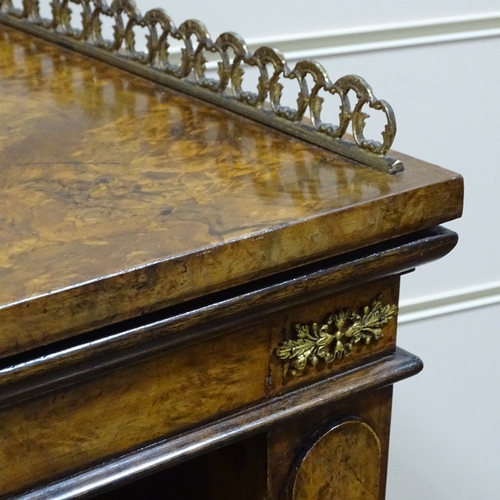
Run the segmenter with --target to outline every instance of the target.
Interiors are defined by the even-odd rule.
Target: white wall
[[[177,25],[189,18],[197,19],[205,23],[212,35],[216,36],[224,31],[235,31],[244,37],[249,42],[259,38],[270,38],[322,33],[363,27],[363,28],[390,24],[420,21],[427,21],[431,19],[492,13],[500,9],[498,0],[423,0],[404,2],[400,0],[384,0],[375,2],[371,0],[308,0],[308,2],[295,2],[288,0],[256,0],[252,1],[222,0],[203,1],[187,0],[180,2],[170,2],[158,0],[135,0],[142,12],[159,7],[163,8],[173,19]]]
[[[220,0],[205,2],[190,0],[162,4],[153,0],[138,0],[142,12],[152,7],[162,6],[178,24],[192,16],[205,22],[214,38],[222,31],[234,30],[250,42],[271,43],[292,57],[316,57],[327,69],[332,79],[351,73],[360,74],[371,83],[377,96],[388,100],[395,109],[399,128],[394,148],[462,173],[467,184],[464,219],[447,225],[460,233],[460,245],[442,261],[425,266],[403,279],[400,345],[421,356],[427,364],[423,374],[396,385],[388,494],[388,500],[494,500],[500,497],[500,434],[496,416],[500,410],[498,349],[499,345],[500,315],[500,170],[496,139],[500,132],[500,5],[498,0],[420,0],[416,2],[358,0],[342,2],[311,0],[307,3],[278,0],[243,2]]]
[[[489,284],[496,287],[500,281],[499,241],[495,228],[500,231],[500,169],[496,168],[498,160],[496,150],[497,137],[500,133],[500,94],[497,90],[500,73],[500,65],[492,64],[500,52],[500,36],[489,38],[425,45],[324,58],[320,61],[332,72],[342,74],[353,72],[364,76],[371,84],[377,94],[388,100],[395,109],[398,122],[398,133],[394,148],[460,172],[466,179],[465,218],[447,225],[460,233],[460,245],[445,259],[420,270],[403,280],[403,299],[414,299],[433,294],[456,291],[473,286]]]
[[[500,348],[500,337],[496,331],[500,306],[490,306],[404,325],[400,333],[400,343],[407,349],[420,355],[425,361],[425,369],[420,375],[396,385],[391,441],[392,445],[389,467],[388,500],[497,500],[500,496],[500,455],[500,427],[498,423],[498,411],[500,407],[500,393],[497,388],[500,377],[500,364],[497,359]]]
[[[321,61],[330,72],[341,74],[352,72],[362,75],[372,84],[377,94],[388,100],[395,107],[399,130],[395,148],[459,172],[465,177],[466,192],[464,218],[448,225],[460,233],[460,242],[457,248],[443,260],[426,266],[403,278],[402,302],[417,320],[401,325],[399,340],[401,346],[421,356],[426,364],[423,374],[397,385],[395,393],[388,488],[388,500],[492,500],[500,498],[500,439],[497,420],[500,404],[497,386],[500,376],[496,360],[500,322],[500,237],[500,173],[498,169],[497,136],[500,132],[500,93],[496,90],[500,76],[500,65],[496,64],[500,50],[500,36],[481,38],[327,57]],[[442,309],[458,310],[484,303],[495,305],[423,319]],[[412,318],[403,314],[403,321]]]

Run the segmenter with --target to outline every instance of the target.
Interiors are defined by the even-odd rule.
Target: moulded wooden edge
[[[144,325],[133,327],[127,323],[117,326],[114,331],[103,330],[101,339],[74,338],[74,345],[55,344],[47,349],[31,353],[31,358],[12,358],[4,361],[4,368],[0,370],[0,405],[6,406],[35,395],[65,386],[156,354],[220,335],[242,324],[248,325],[270,312],[275,314],[288,308],[317,300],[336,292],[390,275],[402,273],[419,265],[442,257],[454,248],[458,238],[454,232],[440,227],[420,233],[418,238],[402,238],[347,255],[298,270],[293,274],[288,273],[283,280],[258,282],[236,290],[231,294],[215,294],[201,303],[186,304],[185,311],[165,310],[164,317],[140,318]]]
[[[228,242],[224,244],[196,250],[192,254],[178,255],[139,267],[130,268],[118,273],[59,288],[50,292],[41,290],[29,298],[22,295],[0,306],[0,316],[3,326],[0,342],[0,358],[8,356],[62,339],[69,338],[84,332],[166,307],[255,279],[355,249],[435,225],[460,216],[462,211],[463,183],[459,175],[451,172],[436,174],[439,169],[401,154],[397,156],[410,166],[406,176],[424,166],[429,177],[428,184],[425,176],[409,189],[382,196],[374,205],[373,200],[299,221]],[[324,239],[308,246],[304,242],[286,258],[282,241],[309,241],[303,234],[321,233],[320,228],[337,226],[344,228],[346,235],[337,241]],[[220,263],[234,260],[237,255],[246,251],[254,255],[263,255],[268,247],[275,247],[278,257],[262,267],[257,258],[248,260],[240,270],[227,274]],[[353,232],[351,213],[356,214],[360,221],[364,221],[377,210],[376,218],[381,219],[398,211],[400,219],[396,224],[384,226],[372,231],[367,223],[359,235]],[[168,293],[162,287],[174,276],[181,275],[187,261],[192,261],[193,267],[182,280],[172,282]],[[144,286],[138,294],[132,293],[149,275],[157,276],[159,285]],[[196,281],[199,268],[214,269],[212,278],[205,281]],[[425,201],[425,211],[411,210],[411,203],[419,198],[418,207]],[[19,28],[29,31],[29,24],[13,19],[9,19]],[[62,47],[71,48],[70,39]],[[80,307],[84,301],[88,307]],[[30,315],[25,313],[29,305]]]
[[[320,234],[320,227],[335,227],[337,223],[349,231],[353,230],[347,221],[349,210],[340,210],[304,221],[280,227],[249,238],[236,240],[214,247],[209,251],[199,251],[182,257],[170,259],[120,274],[22,301],[0,308],[0,318],[3,324],[3,331],[0,340],[0,359],[53,342],[73,337],[82,333],[178,304],[255,280],[265,278],[298,267],[374,245],[391,239],[424,230],[460,216],[461,206],[452,213],[438,214],[426,220],[413,221],[407,226],[387,229],[383,233],[363,234],[363,238],[355,242],[349,234],[345,240],[334,245],[326,238],[312,253],[307,249],[293,250],[298,254],[289,260],[270,265],[262,270],[254,263],[227,279],[221,269],[222,263],[233,258],[245,249],[249,254],[258,256],[267,248],[279,248],[283,241],[301,241],[307,228],[311,234]],[[399,211],[411,211],[411,200],[417,198],[416,190],[380,199],[376,211],[372,202],[357,206],[358,217],[367,221],[371,215],[379,219],[395,210],[395,200],[398,199]],[[187,265],[188,272],[179,286],[170,285],[176,292],[172,295],[165,296],[161,289],[171,276],[181,276]],[[455,178],[447,188],[445,183],[437,184],[443,189],[448,189],[450,197],[462,198],[461,180]],[[198,269],[211,269],[218,278],[199,287],[200,279]],[[437,196],[434,189],[429,189],[429,197],[435,200]],[[82,302],[88,304],[86,308],[81,307]],[[140,283],[152,283],[146,287]],[[25,313],[29,305],[30,315]]]
[[[266,431],[271,427],[305,412],[331,404],[361,393],[378,389],[417,374],[424,366],[418,357],[398,348],[395,353],[363,366],[273,399],[186,433],[148,446],[72,476],[12,497],[11,500],[61,500],[85,497],[131,481],[138,478],[173,465],[257,433]]]

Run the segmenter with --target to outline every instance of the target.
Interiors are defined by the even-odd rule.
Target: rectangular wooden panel
[[[200,424],[265,398],[269,355],[269,329],[262,328],[258,331],[243,329],[231,334],[162,355],[112,372],[79,385],[25,402],[0,412],[0,493],[8,493],[86,467],[103,459]]]
[[[271,394],[276,395],[299,386],[352,368],[388,353],[394,352],[396,345],[397,317],[395,314],[381,329],[382,336],[379,340],[371,339],[368,344],[362,340],[354,344],[350,353],[346,350],[331,362],[327,363],[317,351],[322,344],[328,353],[334,353],[338,339],[343,344],[353,342],[353,339],[339,334],[337,339],[333,339],[326,347],[324,341],[318,341],[314,343],[318,348],[313,350],[318,356],[318,360],[315,366],[308,360],[304,369],[293,375],[293,368],[289,360],[280,360],[276,355],[271,356],[270,373]],[[275,317],[272,321],[273,345],[278,346],[286,339],[297,339],[296,324],[308,325],[312,331],[312,323],[316,322],[319,327],[326,324],[329,318],[333,315],[350,311],[358,314],[361,319],[364,315],[366,306],[370,309],[376,299],[384,306],[397,305],[399,300],[399,276],[394,276],[362,285],[298,308],[292,309],[286,314]],[[341,330],[346,333],[354,321],[347,320]],[[333,335],[338,331],[334,323],[328,329],[328,334]]]
[[[193,298],[433,226],[461,214],[462,180],[458,175],[403,155],[396,155],[405,162],[405,173],[393,176],[377,172],[338,155],[178,93],[0,25],[0,184],[2,188],[0,211],[6,223],[0,229],[0,323],[0,358],[5,357]]]
[[[0,414],[0,465],[6,472],[0,476],[0,491],[12,491],[96,464],[105,459],[202,424],[304,384],[342,372],[362,363],[394,351],[396,334],[395,317],[384,329],[380,339],[362,347],[355,346],[349,356],[327,364],[323,362],[315,367],[308,366],[301,376],[292,376],[287,362],[279,359],[275,351],[279,344],[294,333],[293,325],[297,322],[321,321],[334,312],[347,309],[361,311],[377,298],[385,304],[398,304],[399,277],[390,277],[273,315],[256,320],[253,324],[236,326],[232,332],[166,352],[70,386],[5,409]]]

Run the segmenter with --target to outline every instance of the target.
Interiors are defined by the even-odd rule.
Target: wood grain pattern
[[[456,234],[441,227],[374,246],[366,250],[319,262],[292,272],[285,273],[241,287],[230,289],[196,301],[183,304],[182,308],[175,307],[152,317],[142,317],[132,325],[127,322],[94,334],[90,337],[73,339],[71,343],[55,344],[17,359],[9,358],[0,364],[0,406],[14,403],[38,393],[96,376],[113,368],[133,363],[152,355],[220,335],[257,322],[262,318],[271,318],[291,310],[296,313],[307,304],[314,304],[355,287],[362,292],[371,288],[364,283],[380,280],[383,276],[400,274],[424,263],[443,256],[453,248],[457,241]],[[274,346],[283,339],[283,331],[277,323],[274,329]],[[272,366],[272,372],[277,368],[280,378],[281,366]],[[372,296],[365,294],[366,301],[373,300]],[[335,298],[330,307],[339,306]]]
[[[246,439],[172,467],[97,496],[92,498],[96,500],[165,500],[166,496],[170,500],[270,500],[266,495],[266,488],[267,442],[265,433]]]
[[[0,323],[0,357],[12,354],[256,278],[437,224],[460,215],[462,203],[462,181],[458,175],[401,155],[407,169],[403,175],[389,176],[361,167],[341,157],[125,73],[9,29],[0,24],[0,221]]]
[[[384,326],[384,337],[368,346],[356,345],[348,358],[306,369],[302,377],[294,377],[275,353],[278,344],[292,335],[294,323],[320,322],[338,309],[361,309],[375,300],[397,305],[400,274],[425,261],[441,257],[454,247],[457,236],[436,226],[461,214],[463,186],[459,175],[396,153],[406,166],[405,174],[391,176],[363,167],[340,156],[120,70],[0,25],[0,348],[0,498],[23,500],[88,497],[172,466],[179,466],[151,481],[120,490],[124,497],[160,496],[170,487],[169,498],[283,500],[288,485],[289,500],[327,498],[384,498],[392,384],[421,370],[421,360],[396,348],[396,319]],[[223,485],[219,474],[232,477]]]
[[[384,337],[368,346],[356,347],[349,357],[305,370],[303,377],[295,377],[288,373],[288,366],[275,356],[276,345],[294,332],[293,322],[319,321],[340,308],[361,308],[376,297],[390,304],[398,302],[399,277],[389,277],[304,306],[273,315],[251,325],[244,323],[235,327],[233,332],[131,364],[124,364],[114,371],[79,379],[75,384],[4,409],[0,414],[0,424],[4,430],[0,436],[0,467],[6,466],[5,484],[19,485],[45,479],[89,465],[94,462],[177,432],[181,432],[202,422],[272,397],[301,385],[342,372],[394,352],[396,343],[396,324],[394,320],[384,327]],[[24,463],[31,464],[28,477]]]
[[[49,484],[44,484],[30,491],[12,497],[7,495],[8,500],[50,500],[57,498],[87,497],[96,492],[131,481],[136,478],[188,460],[219,447],[272,428],[272,433],[280,433],[285,439],[277,440],[281,445],[274,449],[286,452],[269,457],[276,467],[285,467],[285,476],[276,474],[276,469],[270,472],[273,485],[280,488],[272,499],[280,498],[278,493],[284,490],[290,465],[288,459],[293,459],[296,454],[289,454],[290,447],[282,447],[288,442],[299,451],[305,438],[330,416],[352,414],[358,415],[377,431],[383,450],[387,450],[390,415],[391,387],[387,386],[419,372],[422,368],[421,360],[399,348],[396,353],[345,373],[251,407],[244,410],[186,432],[100,464]],[[381,396],[376,389],[384,388]]]
[[[264,327],[259,330],[243,329],[232,334],[159,356],[137,364],[133,364],[77,385],[65,388],[0,411],[0,492],[7,493],[88,467],[111,456],[124,453],[159,439],[200,425],[265,399],[269,350],[269,334]]]
[[[272,345],[276,347],[284,340],[295,337],[294,324],[299,323],[322,322],[333,313],[337,312],[341,309],[351,309],[360,311],[377,297],[385,304],[398,304],[399,298],[399,277],[388,277],[329,297],[304,306],[286,311],[286,315],[276,315],[270,320],[272,325]],[[383,329],[383,338],[368,345],[357,344],[350,355],[327,364],[321,359],[315,367],[308,365],[300,375],[292,375],[289,362],[285,362],[276,356],[270,356],[269,375],[269,390],[271,395],[279,394],[289,390],[295,386],[304,385],[320,378],[344,371],[394,351],[396,347],[396,336],[397,322],[395,317]]]
[[[317,439],[308,450],[298,466],[291,484],[290,500],[311,500],[315,499],[342,500],[379,500],[380,469],[382,460],[380,443],[377,435],[370,426],[363,422],[352,420],[348,420],[335,426]]]
[[[355,393],[348,399],[334,402],[308,414],[299,415],[295,418],[270,430],[268,437],[268,455],[269,459],[268,482],[268,497],[272,499],[289,500],[293,495],[293,486],[297,471],[300,467],[303,459],[314,442],[327,430],[344,421],[355,419],[360,419],[371,427],[375,433],[380,446],[377,474],[378,494],[377,500],[385,500],[385,488],[387,469],[392,400],[392,385],[364,394]],[[319,462],[318,468],[325,469],[329,464]],[[344,495],[330,497],[344,500]],[[325,480],[318,480],[318,485],[324,484]],[[312,499],[323,498],[311,495]],[[328,476],[335,474],[333,469]]]

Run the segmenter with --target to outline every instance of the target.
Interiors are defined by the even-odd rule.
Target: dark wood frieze
[[[88,496],[92,493],[125,483],[143,475],[173,465],[249,436],[266,430],[312,410],[316,412],[327,406],[343,401],[356,394],[366,393],[395,383],[422,371],[423,365],[419,358],[398,348],[395,353],[336,376],[262,403],[200,427],[196,430],[166,439],[103,463],[99,466],[70,476],[17,496],[10,496],[10,500],[28,500]]]
[[[46,392],[99,374],[124,364],[130,364],[163,351],[177,349],[201,340],[218,336],[238,328],[243,324],[251,324],[263,315],[279,314],[291,307],[295,308],[309,302],[315,302],[367,281],[379,280],[384,276],[403,273],[417,266],[442,257],[454,248],[458,235],[441,227],[422,233],[418,239],[405,238],[376,246],[359,257],[354,253],[304,268],[268,279],[232,289],[198,300],[187,302],[181,308],[176,307],[151,315],[142,316],[140,325],[135,325],[130,321],[94,332],[90,338],[84,335],[16,356],[0,360],[0,406],[9,405],[42,391]]]

